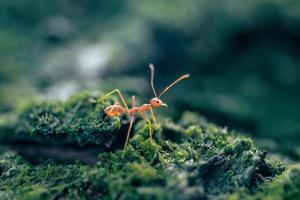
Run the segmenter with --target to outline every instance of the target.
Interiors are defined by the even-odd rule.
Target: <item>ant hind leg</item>
[[[106,123],[107,118],[108,120],[108,116],[104,116],[106,117],[101,121],[103,122],[95,126],[95,128],[99,128],[105,123]]]
[[[121,93],[119,89],[116,89],[108,93],[101,97],[99,97],[98,101],[101,101],[105,98],[113,94],[113,93],[117,93],[119,97],[124,105],[126,109],[127,110],[128,110],[128,106],[125,100],[125,99]]]
[[[132,127],[135,117],[133,117],[135,116],[131,117],[130,122],[130,124],[127,132],[126,139],[125,143],[124,148],[125,149],[128,143],[129,138]]]
[[[136,105],[136,99],[134,95],[132,97],[132,107],[135,107]]]

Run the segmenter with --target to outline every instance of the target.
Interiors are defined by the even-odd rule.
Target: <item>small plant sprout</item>
[[[161,96],[177,83],[180,81],[189,77],[189,74],[185,74],[181,76],[169,85],[158,95],[157,94],[154,85],[154,66],[153,64],[149,64],[149,66],[151,70],[151,77],[150,81],[152,90],[153,90],[154,96],[149,102],[148,104],[144,104],[140,106],[136,106],[135,96],[132,96],[132,103],[131,101],[132,106],[133,107],[129,108],[123,96],[119,90],[120,89],[115,89],[102,97],[99,98],[100,102],[101,101],[105,98],[115,93],[118,95],[123,105],[120,105],[119,103],[109,106],[104,109],[104,112],[110,117],[115,117],[127,114],[130,120],[129,128],[128,129],[125,143],[124,148],[126,147],[129,138],[133,123],[135,119],[138,114],[147,122],[148,122],[149,130],[149,134],[151,143],[153,143],[152,131],[151,122],[151,118],[152,118],[152,119],[154,123],[158,128],[158,126],[153,109],[156,108],[163,107],[161,106],[167,107],[167,104],[163,102],[160,98]],[[150,112],[151,116],[152,117],[148,118],[146,112]]]

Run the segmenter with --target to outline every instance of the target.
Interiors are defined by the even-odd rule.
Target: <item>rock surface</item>
[[[85,93],[71,98],[64,103],[31,103],[18,111],[18,116],[10,123],[1,123],[1,141],[6,141],[9,147],[1,150],[0,171],[0,199],[168,199],[238,199],[242,198],[255,199],[264,199],[275,195],[278,199],[299,196],[300,192],[297,188],[300,170],[298,166],[285,166],[277,161],[266,159],[266,152],[255,148],[251,140],[237,133],[207,122],[202,118],[191,112],[185,112],[177,123],[169,119],[160,119],[159,127],[154,127],[154,143],[150,142],[148,124],[141,120],[136,124],[128,145],[123,149],[124,134],[128,125],[125,119],[116,118],[108,119],[103,115],[103,109],[107,102],[92,103],[88,100],[95,96]],[[13,141],[17,141],[26,137],[30,144],[55,144],[57,148],[64,147],[61,158],[57,160],[54,153],[53,160],[43,160],[39,163],[30,163],[20,150],[17,154],[13,150]],[[83,154],[73,154],[71,159],[66,152],[70,146],[76,146],[78,151],[85,151],[87,147],[98,147],[92,154],[88,151]],[[92,157],[96,164],[78,160],[88,156]],[[62,161],[65,155],[68,160],[73,159],[68,163]],[[44,157],[49,157],[49,152],[45,151]],[[32,153],[29,158],[38,153]],[[9,130],[10,134],[4,133]]]

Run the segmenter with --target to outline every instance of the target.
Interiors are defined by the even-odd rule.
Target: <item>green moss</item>
[[[61,193],[67,187],[69,183],[79,178],[79,164],[69,165],[58,165],[51,163],[49,163],[37,166],[36,167],[32,166],[14,153],[8,152],[0,156],[0,167],[1,171],[0,175],[1,179],[0,184],[1,191],[0,196],[1,199],[48,199],[53,198],[57,195]]]
[[[18,119],[16,115],[11,113],[9,114],[4,114],[0,115],[0,138],[11,135],[11,134],[14,130]]]
[[[95,96],[88,93],[82,93],[72,97],[65,102],[33,102],[27,103],[19,107],[18,110],[17,120],[15,120],[14,129],[8,131],[2,127],[3,131],[1,134],[2,138],[16,136],[11,132],[13,132],[20,136],[29,138],[28,135],[30,135],[32,140],[47,141],[54,143],[60,143],[77,144],[81,146],[88,144],[99,144],[103,146],[109,146],[114,139],[116,138],[121,125],[119,118],[113,118],[105,117],[103,110],[106,104],[102,103],[93,103],[89,100]]]
[[[212,199],[224,196],[234,199],[242,194],[251,198],[254,194],[258,196],[268,196],[273,188],[279,187],[282,191],[287,187],[291,187],[291,192],[288,196],[295,195],[298,191],[293,187],[296,183],[272,181],[286,169],[280,164],[266,160],[266,152],[255,148],[251,140],[237,135],[223,128],[207,122],[193,113],[185,113],[177,124],[169,119],[161,120],[159,127],[153,127],[154,142],[151,142],[149,134],[149,125],[142,120],[137,123],[128,144],[125,149],[118,149],[111,152],[100,153],[98,163],[93,166],[89,166],[77,163],[73,164],[59,164],[48,162],[34,166],[28,163],[15,154],[2,153],[0,165],[1,173],[1,194],[3,198],[28,199],[200,199]],[[107,123],[103,112],[104,104],[93,104],[88,101],[91,96],[82,94],[64,103],[51,103],[31,104],[19,111],[19,120],[17,124],[18,133],[28,137],[40,139],[36,141],[56,141],[61,140],[67,143],[74,143],[82,145],[90,143],[99,144],[104,144],[102,139],[113,132],[125,136],[127,130],[120,127],[120,119],[108,119]],[[299,174],[291,171],[288,176],[294,175],[293,181],[297,181]],[[280,176],[285,177],[287,172]],[[110,126],[115,127],[109,130]]]
[[[278,177],[271,183],[263,185],[263,187],[254,194],[252,195],[245,193],[245,191],[241,190],[235,193],[230,195],[228,198],[234,200],[234,199],[257,200],[276,200],[295,199],[299,199],[300,197],[300,165],[295,165],[297,166],[290,166],[288,170]]]
[[[156,144],[151,144],[147,136],[148,131],[144,122],[140,122],[138,127],[146,132],[134,135],[129,144],[124,151],[120,150],[110,153],[104,153],[100,154],[100,160],[94,170],[84,173],[84,183],[79,183],[76,194],[83,184],[92,186],[91,191],[98,187],[99,193],[94,196],[88,198],[93,198],[98,195],[105,199],[115,199],[119,198],[130,199],[176,199],[211,198],[223,193],[230,193],[235,190],[243,188],[250,192],[264,183],[266,183],[284,170],[283,166],[271,164],[265,160],[265,153],[254,148],[250,139],[238,139],[232,142],[230,138],[223,134],[222,129],[211,124],[208,126],[202,124],[204,130],[202,134],[195,138],[189,137],[188,139],[183,132],[182,137],[185,138],[181,143],[175,143],[171,140],[165,139],[164,128],[166,124],[162,124],[162,129],[161,140],[156,140]],[[223,152],[225,147],[231,147],[232,151],[228,153]],[[169,191],[167,194],[161,191]],[[182,129],[190,129],[189,125],[188,127]],[[170,128],[170,124],[166,125]]]

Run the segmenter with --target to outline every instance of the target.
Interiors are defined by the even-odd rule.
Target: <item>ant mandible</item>
[[[177,83],[180,81],[189,77],[189,74],[185,74],[181,76],[172,83],[169,85],[157,96],[156,90],[155,90],[153,81],[154,79],[154,66],[153,64],[149,64],[149,66],[151,70],[151,86],[155,97],[152,98],[148,104],[144,104],[140,106],[136,106],[135,96],[132,96],[132,106],[133,107],[129,108],[124,98],[119,89],[114,89],[114,90],[99,98],[101,101],[106,97],[113,94],[113,93],[117,93],[121,100],[123,104],[123,106],[118,103],[112,105],[105,108],[104,111],[109,117],[115,117],[120,116],[126,114],[128,114],[130,121],[129,127],[127,133],[126,139],[124,147],[125,148],[128,143],[129,136],[130,134],[135,117],[138,114],[148,123],[149,127],[149,134],[151,143],[153,143],[151,121],[152,120],[147,118],[146,112],[150,111],[151,115],[151,117],[156,126],[158,127],[158,126],[154,113],[153,109],[158,108],[163,106],[167,107],[167,104],[163,102],[160,98],[161,96]]]

